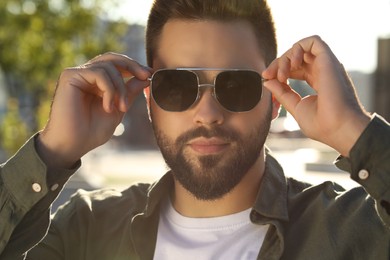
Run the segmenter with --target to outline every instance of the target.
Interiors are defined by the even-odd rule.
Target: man
[[[370,116],[360,105],[352,85],[342,66],[326,44],[317,36],[302,39],[276,61],[276,40],[271,16],[265,1],[222,0],[218,1],[184,0],[159,0],[154,3],[147,26],[147,46],[148,68],[124,56],[112,53],[101,55],[82,66],[65,70],[60,77],[47,126],[1,168],[1,221],[6,224],[1,236],[1,259],[21,259],[28,250],[27,259],[309,259],[389,259],[390,223],[389,159],[390,129],[388,123],[376,115]],[[143,89],[145,94],[157,142],[166,161],[171,170],[156,183],[135,185],[122,192],[109,190],[90,192],[81,191],[49,221],[49,207],[66,181],[80,165],[80,157],[109,139],[133,100]],[[282,169],[263,146],[272,120],[277,117],[280,103],[294,116],[307,136],[335,148],[342,156],[338,162],[350,169],[351,176],[363,186],[347,192],[330,182],[314,186],[284,177]],[[287,78],[306,80],[318,94],[302,98],[289,87]],[[124,77],[133,77],[125,83]]]

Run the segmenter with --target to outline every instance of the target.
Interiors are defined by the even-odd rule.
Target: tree
[[[107,2],[113,2],[108,0],[9,0],[0,2],[0,70],[4,73],[5,87],[10,97],[17,100],[20,106],[16,114],[9,109],[6,116],[21,117],[14,122],[27,123],[30,132],[36,131],[41,120],[36,117],[36,111],[44,111],[44,108],[39,108],[40,103],[47,107],[55,86],[56,79],[63,68],[79,64],[101,53],[112,51],[122,52],[125,47],[124,39],[128,26],[125,22],[117,21],[108,21],[101,18],[104,14],[102,5],[107,6]],[[0,127],[2,132],[7,132],[6,128],[10,127],[6,122],[2,122]],[[0,146],[4,146],[5,139],[0,141]]]
[[[7,103],[8,111],[3,120],[3,125],[6,125],[8,127],[0,127],[0,137],[2,141],[2,144],[8,156],[10,156],[10,153],[16,151],[20,146],[20,144],[24,143],[27,139],[29,135],[29,131],[27,126],[25,122],[20,119],[19,114],[18,104],[17,100],[10,98]]]

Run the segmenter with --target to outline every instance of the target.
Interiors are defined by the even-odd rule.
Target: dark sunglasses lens
[[[252,109],[257,105],[261,98],[262,92],[262,80],[260,76],[257,72],[253,71],[225,71],[218,74],[215,85],[215,92],[218,100],[223,107],[230,111],[235,112],[241,112],[248,111]]]
[[[167,111],[176,112],[184,111],[190,107],[195,101],[197,97],[198,89],[198,83],[197,78],[195,74],[189,71],[182,70],[162,70],[157,72],[153,75],[152,84],[152,94],[153,98],[158,105],[163,109]]]

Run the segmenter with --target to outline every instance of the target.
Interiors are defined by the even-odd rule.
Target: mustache
[[[195,129],[189,130],[178,137],[176,141],[176,144],[181,144],[186,143],[193,139],[201,137],[208,138],[217,137],[229,142],[235,140],[239,139],[239,135],[234,131],[219,127],[207,128],[202,126]]]

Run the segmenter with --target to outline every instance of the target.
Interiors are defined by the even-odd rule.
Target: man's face
[[[220,198],[233,189],[250,170],[257,160],[261,160],[260,155],[268,132],[271,119],[276,114],[271,103],[270,93],[265,90],[261,101],[249,112],[235,113],[226,110],[213,98],[211,89],[207,89],[202,92],[201,97],[194,105],[184,112],[168,112],[161,109],[153,100],[149,100],[152,122],[158,144],[164,157],[176,180],[197,198],[203,200],[214,200]],[[249,24],[242,22],[231,22],[172,20],[165,25],[159,41],[157,54],[154,60],[154,69],[186,67],[221,68],[242,68],[254,70],[260,73],[265,69],[264,59],[260,54],[255,36]],[[218,72],[214,71],[197,71],[200,83],[211,83]]]

